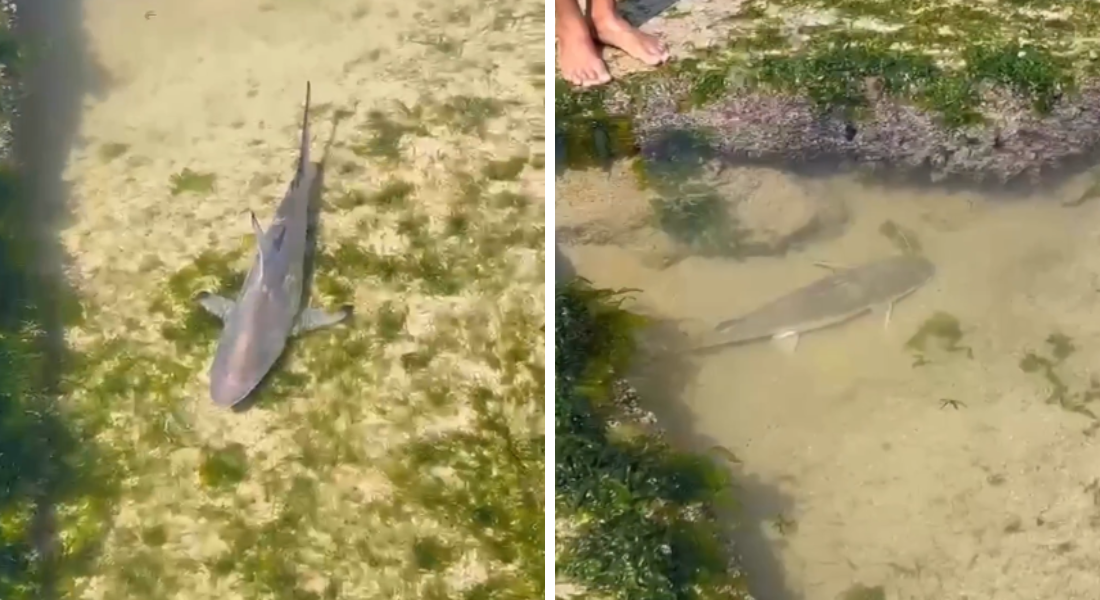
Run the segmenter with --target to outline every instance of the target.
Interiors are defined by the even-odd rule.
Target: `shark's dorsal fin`
[[[266,256],[268,249],[265,243],[264,233],[263,229],[254,212],[250,212],[253,231],[257,241],[259,260],[259,278],[263,280],[264,267],[266,260]]]
[[[277,224],[278,232],[270,244],[270,250],[276,252],[280,251],[284,242],[287,229],[282,223]]]

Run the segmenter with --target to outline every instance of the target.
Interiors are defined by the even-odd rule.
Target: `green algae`
[[[497,161],[490,161],[484,167],[482,173],[485,178],[492,181],[508,181],[516,179],[520,174],[527,163],[527,157],[523,156],[517,156],[508,159]]]
[[[342,210],[349,210],[362,206],[372,206],[383,209],[398,208],[405,206],[406,200],[417,190],[415,186],[401,179],[393,179],[377,189],[372,194],[367,194],[358,189],[351,189],[333,201],[332,205]]]
[[[478,433],[457,433],[411,444],[403,450],[401,464],[391,469],[390,478],[409,493],[409,500],[445,518],[478,543],[479,550],[506,567],[496,584],[508,587],[513,597],[539,597],[544,591],[544,515],[541,488],[544,447],[541,436],[531,439],[517,438],[508,432],[504,410],[512,403],[542,402],[536,387],[524,394],[511,398],[498,398],[489,390],[475,390],[472,395],[480,426]],[[452,469],[462,480],[482,482],[478,486],[454,487],[428,471],[440,467]]]
[[[633,168],[639,185],[657,194],[650,201],[654,224],[690,252],[706,256],[740,257],[763,249],[750,242],[747,232],[730,209],[730,203],[715,187],[699,179],[703,165],[710,156],[711,148],[707,136],[677,132],[660,141],[672,149],[666,151],[667,158],[637,159]]]
[[[718,196],[705,193],[674,199],[660,198],[652,200],[651,204],[658,226],[675,240],[684,244],[694,251],[707,256],[735,254],[737,249],[737,238],[733,222],[726,207],[726,202]]]
[[[351,150],[359,157],[379,159],[388,164],[396,164],[402,160],[402,144],[406,137],[427,135],[428,131],[422,120],[423,116],[419,113],[406,110],[402,115],[389,115],[381,111],[373,110],[368,113],[366,122],[360,127],[372,133],[368,140],[351,146]]]
[[[922,366],[930,362],[929,356],[935,351],[941,351],[949,353],[960,353],[969,358],[973,359],[973,351],[970,347],[960,344],[964,336],[960,322],[955,316],[943,311],[937,311],[927,318],[918,329],[905,343],[905,348],[914,353],[914,361],[913,366]]]
[[[1077,351],[1072,339],[1064,334],[1055,332],[1049,335],[1045,341],[1049,354],[1045,355],[1035,351],[1026,351],[1018,366],[1026,373],[1041,375],[1050,388],[1046,402],[1058,405],[1068,411],[1078,413],[1097,421],[1097,415],[1088,405],[1095,400],[1100,399],[1100,379],[1096,376],[1090,377],[1088,388],[1077,390],[1071,389],[1059,373],[1059,367]]]
[[[422,206],[415,202],[406,203],[402,211],[389,211],[362,223],[364,234],[379,228],[390,228],[405,241],[404,248],[382,251],[357,240],[345,240],[320,250],[317,256],[318,269],[344,281],[366,277],[395,292],[418,291],[433,296],[455,296],[477,288],[495,275],[492,269],[511,250],[518,248],[540,248],[542,243],[541,233],[536,229],[515,228],[507,224],[507,215],[522,216],[529,212],[532,202],[527,195],[505,190],[486,194],[490,178],[459,177],[459,195],[452,203],[447,219],[432,219]],[[491,225],[473,215],[484,215],[487,210],[494,210],[496,223]]]
[[[246,449],[240,444],[232,443],[220,448],[204,448],[204,455],[202,463],[199,469],[199,476],[202,484],[208,487],[223,487],[232,486],[241,482],[248,476],[248,458]]]
[[[886,594],[883,586],[868,586],[856,583],[843,592],[838,598],[838,600],[886,600]]]
[[[86,572],[108,533],[107,521],[114,508],[117,489],[110,455],[96,441],[96,424],[72,418],[55,400],[65,381],[58,379],[61,369],[79,358],[64,351],[59,356],[50,342],[52,329],[81,323],[80,301],[59,282],[43,275],[38,257],[48,254],[38,236],[40,215],[31,216],[20,174],[6,167],[0,169],[0,332],[0,597],[12,600],[37,600],[68,589],[76,578]],[[43,552],[43,524],[52,519],[49,542],[56,543],[52,551]]]
[[[354,287],[347,279],[338,277],[329,273],[324,273],[315,275],[313,288],[322,304],[340,306],[352,304],[351,303],[354,298]]]
[[[1032,101],[1034,109],[1040,113],[1049,112],[1058,98],[1073,87],[1074,80],[1063,61],[1044,47],[1025,47],[1014,43],[992,48],[979,46],[965,49],[961,54],[966,66],[958,71],[944,69],[931,56],[918,52],[895,49],[895,42],[886,37],[836,33],[830,36],[814,37],[804,52],[790,56],[763,57],[755,66],[759,83],[782,90],[806,95],[819,107],[830,110],[839,108],[855,115],[855,110],[868,105],[871,84],[887,95],[912,101],[938,115],[947,127],[958,127],[982,122],[979,91],[985,82],[1001,85]]]
[[[151,300],[149,307],[151,313],[164,317],[165,321],[159,329],[163,338],[173,343],[178,352],[189,353],[208,346],[217,336],[221,328],[221,321],[201,308],[195,299],[199,293],[205,291],[228,297],[235,297],[243,284],[246,273],[236,267],[246,251],[243,246],[233,250],[222,252],[206,251],[197,256],[192,263],[169,276],[162,291]]]
[[[514,573],[496,576],[487,586],[515,597],[535,597],[542,592],[541,488],[542,474],[542,442],[505,437],[506,427],[495,401],[522,403],[541,402],[541,389],[535,387],[503,397],[478,392],[474,404],[486,413],[487,432],[416,443],[398,455],[391,465],[393,482],[409,487],[403,498],[411,496],[425,509],[454,521],[459,530],[478,539],[488,555],[516,568]],[[280,598],[312,598],[297,568],[301,536],[311,521],[316,501],[316,483],[307,478],[295,478],[287,488],[283,479],[267,475],[265,480],[272,494],[283,499],[278,517],[265,525],[254,525],[227,513],[217,516],[232,551],[208,565],[215,573],[238,573],[250,589]],[[334,332],[340,339],[317,336],[302,343],[302,359],[314,385],[317,379],[334,378],[345,372],[360,372],[377,361],[377,346],[347,329]],[[344,465],[364,462],[356,447],[337,433],[322,434],[333,425],[333,413],[313,410],[307,427],[296,430],[297,464],[319,473]],[[150,598],[172,590],[173,580],[154,552],[127,553],[125,568],[116,572],[117,590]],[[206,449],[199,477],[210,488],[225,490],[247,475],[243,448],[233,444],[219,449]],[[472,500],[462,500],[466,488],[451,489],[438,480],[420,481],[423,465],[433,461],[454,463],[464,476],[474,477],[485,490]],[[393,340],[404,334],[405,308],[387,301],[376,316],[377,327],[366,332],[380,341]],[[447,556],[451,542],[430,546],[422,542],[407,560],[425,573],[443,570],[454,562]],[[121,391],[121,382],[134,373],[122,366],[91,382],[96,395],[105,399]],[[172,396],[182,383],[178,380],[145,383],[137,391],[147,401],[162,395]],[[420,362],[412,372],[415,378],[432,378],[430,348],[416,351],[417,358],[405,358],[401,363]],[[140,473],[153,467],[135,447],[122,462],[128,472]],[[130,359],[112,364],[148,364],[149,357],[119,341],[115,351]],[[510,328],[508,337],[525,336],[522,344],[531,345],[538,331],[533,318],[519,330]],[[467,450],[479,453],[476,471],[462,470]],[[514,476],[500,479],[502,455],[512,464]],[[437,399],[449,396],[449,385],[435,385]],[[505,353],[517,361],[528,360],[530,353]],[[441,504],[434,500],[443,493],[460,494]],[[140,420],[156,423],[158,414],[144,413]],[[424,449],[430,446],[444,453],[431,455]],[[169,279],[178,284],[191,278],[181,276]],[[340,584],[335,579],[328,585],[335,591]],[[177,285],[178,291],[189,290],[191,285]],[[460,454],[448,459],[446,449]],[[489,525],[496,533],[484,533]],[[511,362],[499,368],[512,369]]]
[[[194,171],[188,168],[185,168],[178,173],[172,175],[169,180],[171,196],[175,196],[186,193],[204,194],[213,191],[216,180],[216,175],[212,173],[206,173]]]
[[[714,509],[729,507],[729,475],[707,458],[675,451],[655,435],[641,434],[624,439],[613,436],[610,421],[616,413],[612,384],[627,370],[635,353],[634,333],[643,320],[619,307],[623,297],[615,291],[593,289],[582,281],[572,281],[557,291],[555,388],[556,454],[556,518],[568,524],[569,536],[558,535],[557,574],[605,598],[747,598],[746,581],[739,575],[732,575]]]
[[[503,101],[493,98],[458,95],[448,99],[434,108],[436,121],[461,134],[485,136],[487,125],[490,121],[503,115],[507,105]]]
[[[365,198],[366,203],[384,209],[403,207],[416,189],[414,185],[408,182],[401,180],[391,180],[385,184],[379,189]]]
[[[155,598],[176,595],[185,575],[204,570],[231,581],[244,597],[312,599],[352,597],[345,589],[355,570],[366,567],[392,597],[526,598],[543,596],[543,436],[521,430],[541,429],[542,367],[534,348],[542,346],[540,306],[520,308],[502,292],[516,282],[516,253],[542,249],[543,231],[534,221],[532,198],[513,190],[508,159],[459,175],[448,218],[440,219],[415,202],[416,188],[395,178],[373,193],[351,191],[335,203],[343,210],[363,208],[360,233],[381,229],[398,237],[397,248],[382,248],[352,236],[318,247],[313,278],[315,305],[360,300],[354,320],[328,331],[292,340],[250,409],[263,411],[271,433],[286,433],[279,446],[288,456],[275,460],[233,443],[206,439],[194,429],[195,382],[210,359],[220,324],[196,305],[195,294],[205,291],[235,296],[244,280],[248,243],[233,251],[204,251],[182,268],[162,275],[163,264],[149,262],[150,276],[163,278],[147,302],[163,339],[150,343],[93,332],[87,355],[66,386],[77,412],[87,421],[140,435],[111,435],[121,492],[138,504],[163,495],[157,491],[179,474],[165,473],[166,457],[200,455],[196,464],[187,464],[182,479],[194,476],[197,498],[158,500],[167,508],[217,534],[228,550],[200,561],[172,557],[184,539],[174,526],[115,526],[111,558],[95,565],[100,584],[110,596]],[[483,134],[506,103],[462,96],[439,105],[368,115],[363,141],[349,145],[354,153],[385,166],[402,161],[405,141],[436,125],[474,135]],[[492,310],[444,316],[429,333],[410,331],[411,310],[465,298],[436,299],[462,295],[491,299]],[[364,501],[338,488],[348,469],[383,467],[393,497]],[[416,435],[418,426],[451,417],[468,403],[477,415],[471,427],[432,436]],[[409,442],[380,459],[366,440],[379,418],[391,420],[397,439]],[[490,578],[465,590],[454,590],[455,571],[472,557],[488,566]],[[239,489],[260,486],[274,516],[257,520],[246,513],[253,499]],[[483,385],[455,368],[456,357],[495,383]],[[407,394],[384,390],[395,376],[409,379]],[[436,478],[432,467],[453,468],[459,480]],[[526,412],[539,427],[516,427],[515,416]],[[499,313],[503,326],[492,327],[490,316]]]
[[[419,571],[443,571],[455,560],[455,551],[448,545],[436,537],[422,537],[415,541],[413,547],[413,561]]]
[[[558,130],[557,135],[561,137],[564,143],[565,168],[574,169],[601,168],[606,170],[612,162],[637,156],[638,146],[634,132],[634,125],[631,119],[622,115],[605,115],[597,117],[585,117],[562,119],[556,123]]]
[[[861,0],[783,0],[765,9],[763,2],[749,2],[727,23],[731,30],[728,41],[695,52],[654,72],[632,74],[596,91],[574,89],[560,81],[556,89],[557,118],[602,114],[607,97],[617,96],[637,107],[655,86],[678,90],[681,112],[704,107],[728,95],[757,90],[771,90],[808,97],[822,112],[841,112],[858,119],[874,97],[884,94],[932,112],[949,129],[983,123],[982,94],[990,86],[1001,87],[1029,101],[1036,113],[1048,113],[1061,98],[1075,91],[1079,77],[1097,73],[1095,32],[1100,30],[1100,10],[1082,5],[1060,7],[1072,16],[1046,18],[1047,27],[1035,27],[1037,17],[1028,6],[1008,3],[967,5],[941,0],[910,1],[885,7]],[[786,15],[809,11],[833,16],[815,25],[786,26]],[[796,45],[791,32],[809,36]],[[867,19],[880,24],[880,29],[865,26]]]
[[[129,145],[124,143],[112,142],[102,144],[99,148],[98,153],[101,160],[105,162],[109,162],[126,153],[129,149]]]

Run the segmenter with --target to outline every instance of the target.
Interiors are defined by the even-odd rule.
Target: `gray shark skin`
[[[310,85],[307,81],[299,160],[294,177],[266,233],[253,213],[250,218],[259,248],[236,301],[206,292],[195,298],[207,311],[221,319],[224,325],[210,371],[210,395],[216,406],[231,407],[245,399],[259,384],[285,349],[288,338],[296,334],[336,324],[351,315],[347,306],[334,314],[307,307],[302,311],[304,288],[304,264],[307,248],[310,194],[317,174],[317,166],[310,162],[309,132]]]
[[[885,310],[888,320],[893,304],[925,284],[935,273],[935,266],[924,257],[905,255],[873,262],[852,268],[839,270],[833,274],[777,299],[744,316],[719,323],[695,349],[700,350],[744,343],[767,338],[793,338],[796,343],[799,334],[844,322],[876,309]]]

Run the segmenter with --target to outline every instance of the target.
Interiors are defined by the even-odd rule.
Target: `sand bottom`
[[[73,598],[387,598],[456,597],[483,589],[506,590],[521,597],[542,593],[527,563],[541,565],[541,543],[526,524],[542,514],[542,380],[543,266],[544,6],[528,2],[499,7],[473,2],[306,0],[187,1],[92,0],[85,3],[85,26],[100,82],[81,114],[79,140],[67,162],[71,217],[61,233],[72,279],[87,313],[66,335],[82,369],[67,379],[65,405],[95,436],[114,489],[101,514],[81,505],[61,515],[66,544],[77,549],[95,543],[95,561],[66,587]],[[291,347],[253,409],[239,413],[215,407],[209,398],[207,372],[219,329],[193,303],[193,294],[223,285],[232,296],[255,251],[249,211],[267,226],[294,173],[307,80],[312,83],[312,155],[325,172],[313,306],[354,305],[354,320],[303,337]],[[510,524],[488,536],[472,519],[475,509]],[[493,553],[502,543],[516,550],[512,556]]]
[[[1096,438],[1100,403],[1091,401],[1100,353],[1100,203],[1068,207],[1048,196],[1004,201],[970,193],[885,188],[842,177],[810,181],[783,176],[817,202],[845,207],[845,225],[781,256],[734,259],[690,257],[663,268],[641,232],[652,222],[634,218],[624,232],[592,234],[620,216],[645,211],[652,192],[637,191],[627,166],[612,174],[571,172],[559,180],[557,219],[575,234],[561,248],[579,274],[601,287],[635,289],[632,307],[657,321],[644,342],[652,360],[640,364],[634,379],[643,397],[680,442],[705,452],[721,446],[740,459],[732,468],[744,507],[736,533],[755,596],[770,600],[832,600],[855,585],[882,586],[890,599],[993,598],[1096,598],[1100,593],[1100,447]],[[881,319],[862,317],[843,325],[806,334],[792,356],[766,341],[691,356],[675,350],[687,335],[739,315],[827,274],[815,262],[856,265],[899,252],[879,230],[887,220],[907,229],[938,269],[933,281],[895,305],[888,328]],[[955,344],[931,343],[919,354],[905,344],[937,312],[957,319],[963,336]]]

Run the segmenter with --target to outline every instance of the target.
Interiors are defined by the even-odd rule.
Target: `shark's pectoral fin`
[[[225,321],[234,306],[234,302],[230,299],[207,292],[201,292],[195,299],[206,311],[224,321]]]
[[[255,237],[256,237],[258,242],[262,242],[264,235],[264,231],[256,216],[254,212],[250,211],[251,223]]]
[[[887,302],[887,303],[873,307],[871,311],[875,314],[879,314],[883,315],[884,324],[883,325],[884,329],[888,328],[891,320],[894,302]]]
[[[338,324],[348,318],[352,313],[352,308],[349,306],[344,306],[335,312],[331,313],[315,308],[308,308],[303,310],[291,331],[291,335],[295,335]]]
[[[777,334],[772,337],[772,342],[786,354],[792,354],[796,351],[799,340],[799,333],[796,331],[788,331]]]

